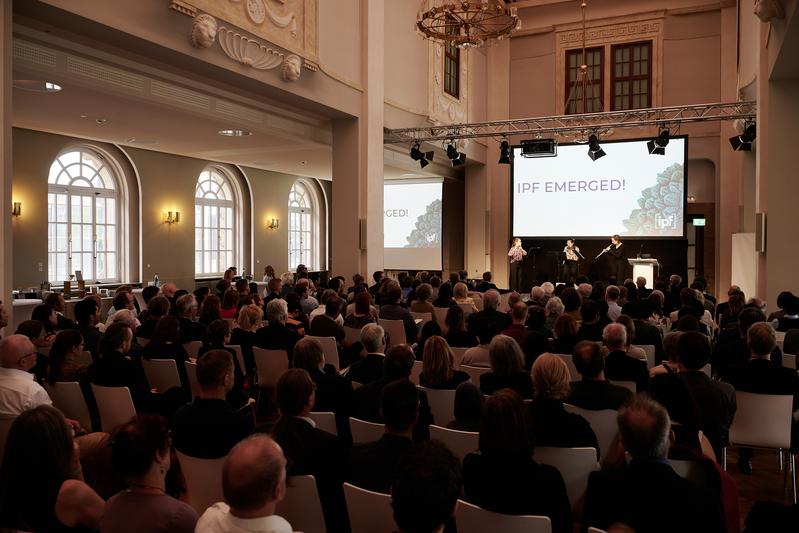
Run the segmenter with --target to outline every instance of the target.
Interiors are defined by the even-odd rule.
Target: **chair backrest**
[[[634,394],[638,393],[637,392],[637,384],[633,381],[622,381],[612,380],[614,381],[607,380],[614,385],[625,388],[629,390]]]
[[[80,423],[82,427],[88,430],[92,429],[90,413],[79,382],[58,382],[53,385],[45,384],[45,388],[52,401],[54,406],[63,413],[65,417],[76,420]]]
[[[235,352],[236,356],[236,360],[241,371],[245,376],[247,373],[247,368],[244,360],[242,347],[239,345],[226,345],[226,348],[230,348]]]
[[[92,356],[90,351],[83,351],[77,356],[76,360],[76,364],[86,366],[91,365],[93,362]]]
[[[420,384],[420,376],[422,372],[423,368],[423,361],[415,360],[412,367],[411,372],[409,379],[413,384],[418,385]]]
[[[91,384],[91,386],[99,413],[101,426],[102,431],[110,433],[118,426],[127,422],[136,415],[136,412],[129,389],[126,387],[108,387]]]
[[[379,324],[389,335],[391,345],[406,344],[408,341],[405,333],[404,322],[401,320],[378,319]],[[411,342],[415,342],[416,339],[411,339]]]
[[[478,311],[482,311],[484,309],[484,305],[483,298],[481,293],[474,293],[473,299],[475,307]]]
[[[360,341],[360,329],[344,326],[345,337],[344,342],[348,346]]]
[[[471,432],[448,429],[437,425],[430,425],[430,438],[442,441],[452,453],[462,461],[467,454],[478,450],[479,432]]]
[[[702,371],[708,376],[706,377],[712,378],[712,368],[710,364],[707,364],[703,366]]]
[[[350,417],[349,422],[353,443],[363,443],[372,442],[380,439],[385,432],[385,428],[383,424],[369,422],[354,417]]]
[[[440,426],[445,426],[454,419],[455,389],[434,389],[419,386],[419,389],[426,392],[433,417],[433,422]]]
[[[589,423],[597,438],[600,449],[601,456],[604,457],[608,452],[614,439],[618,433],[617,417],[618,411],[609,409],[592,411],[584,409],[568,404],[564,404],[565,409],[570,412],[583,416]]]
[[[320,343],[322,347],[326,363],[331,364],[338,370],[340,369],[339,354],[336,338],[331,336],[326,337],[310,336],[306,337],[310,339],[314,339]]]
[[[284,499],[277,505],[276,514],[286,519],[291,525],[294,531],[327,533],[323,513],[315,479],[312,475],[303,475],[287,477],[286,484],[287,489]]]
[[[460,367],[462,359],[463,359],[464,355],[469,348],[463,347],[451,347],[450,349],[453,355],[454,363],[454,368],[457,369]]]
[[[393,518],[393,510],[391,504],[391,499],[389,495],[362,489],[348,483],[344,483],[343,487],[352,533],[383,533],[398,530]]]
[[[506,312],[510,310],[510,307],[508,302],[512,292],[507,292],[502,294],[501,295],[498,310],[502,312]]]
[[[484,367],[478,367],[466,365],[460,365],[458,369],[468,374],[473,384],[478,387],[480,386],[480,376],[485,373],[490,371],[490,368]]]
[[[197,378],[196,372],[197,364],[187,360],[184,363],[185,368],[188,379],[192,397],[193,398],[200,394],[200,387]]]
[[[253,354],[255,362],[258,382],[260,387],[274,387],[282,374],[289,368],[288,361],[288,356],[286,350],[270,350],[257,347],[253,347]]]
[[[183,344],[184,348],[189,356],[190,357],[195,359],[198,358],[200,349],[202,348],[203,344],[201,341],[191,341]]]
[[[796,369],[796,354],[783,353],[782,358],[782,366],[787,368]]]
[[[784,340],[781,346],[780,346],[783,352],[795,355],[799,352],[799,328],[793,328],[788,330],[785,334]]]
[[[309,416],[315,423],[317,428],[332,434],[337,435],[337,429],[335,415],[333,412],[310,412]]]
[[[223,465],[226,457],[211,459],[195,458],[176,451],[177,457],[186,482],[188,503],[192,506],[199,515],[216,502],[223,501],[222,478]]]
[[[175,359],[150,359],[142,358],[142,363],[144,371],[151,388],[155,388],[158,392],[162,393],[172,388],[181,386],[180,379],[177,369],[177,365]]]
[[[415,320],[422,320],[417,323],[420,330],[423,328],[426,323],[432,321],[432,312],[411,312],[411,314]]]
[[[587,533],[608,533],[606,532],[608,531],[593,527],[589,527],[587,531]]]
[[[2,463],[2,458],[4,455],[4,450],[10,428],[17,416],[0,415],[0,463]]]
[[[571,381],[578,381],[582,379],[582,377],[577,370],[573,360],[572,354],[555,354],[565,362],[569,370]]]
[[[775,395],[759,394],[737,391],[736,396],[737,410],[730,429],[730,443],[766,448],[789,448],[791,440],[792,404],[793,399],[792,395]]]
[[[568,448],[546,447],[535,447],[534,452],[534,458],[537,462],[550,465],[558,469],[565,483],[568,495],[572,508],[573,517],[578,520],[582,517],[585,496],[590,473],[599,469],[595,448]]]
[[[508,515],[492,512],[458,499],[455,512],[455,518],[458,533],[482,533],[490,531],[495,531],[505,533],[551,533],[551,520],[546,516]]]
[[[435,306],[434,310],[436,317],[437,322],[440,327],[442,331],[442,335],[446,335],[448,329],[445,323],[447,312],[448,314],[448,308],[436,307]]]
[[[701,487],[708,488],[712,480],[717,476],[712,467],[707,468],[707,463],[698,461],[678,460],[671,460],[670,458],[669,462],[674,471],[682,477]]]
[[[650,369],[655,366],[655,353],[656,353],[654,345],[632,345],[645,351],[646,356],[647,368]]]
[[[475,311],[474,310],[475,306],[473,304],[469,303],[459,303],[461,304],[457,304],[463,311],[465,316],[467,316]]]
[[[143,297],[142,289],[133,289],[133,295],[141,311],[146,310],[148,306],[147,305]]]

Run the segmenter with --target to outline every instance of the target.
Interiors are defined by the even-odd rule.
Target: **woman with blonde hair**
[[[468,288],[466,284],[462,282],[455,283],[453,290],[453,299],[457,305],[471,306],[471,311],[463,310],[469,312],[477,312],[477,309],[474,304],[474,300],[468,296]]]
[[[600,454],[597,438],[587,421],[579,415],[567,412],[564,408],[563,402],[570,395],[570,374],[566,363],[556,355],[545,353],[536,359],[531,372],[535,395],[530,411],[536,438],[536,445],[555,447],[592,447],[596,449],[598,459]]]
[[[247,375],[252,375],[255,369],[253,352],[252,349],[255,343],[256,331],[260,326],[263,319],[263,311],[256,304],[251,304],[241,308],[235,326],[231,332],[229,343],[232,345],[237,345],[241,347],[243,357],[245,361]]]
[[[469,374],[454,369],[454,358],[449,345],[443,337],[435,335],[431,337],[425,342],[423,356],[423,369],[419,379],[422,386],[429,388],[455,390],[460,383],[469,380]]]

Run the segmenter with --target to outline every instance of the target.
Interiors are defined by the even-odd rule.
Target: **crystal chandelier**
[[[463,48],[481,46],[493,40],[498,40],[509,36],[520,27],[521,23],[514,7],[506,7],[504,0],[453,1],[449,0],[423,0],[417,18],[416,26],[425,38],[445,44]]]

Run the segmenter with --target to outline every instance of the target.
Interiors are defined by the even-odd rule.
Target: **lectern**
[[[628,261],[633,268],[633,282],[639,277],[644,277],[646,280],[645,288],[649,289],[653,288],[654,281],[659,271],[660,265],[657,259],[651,258],[629,258]]]

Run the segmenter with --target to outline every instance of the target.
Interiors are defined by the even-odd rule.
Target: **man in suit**
[[[295,331],[285,326],[288,318],[288,309],[286,301],[282,299],[274,299],[267,304],[267,315],[268,325],[258,329],[255,333],[255,338],[254,345],[260,348],[278,350],[285,350],[290,361],[297,341],[302,337]]]
[[[264,299],[264,303],[267,304],[273,300],[281,298],[282,289],[283,287],[282,282],[280,278],[275,277],[269,280],[267,284],[267,291],[268,293]]]
[[[58,293],[51,293],[45,298],[44,303],[48,305],[56,312],[57,318],[56,330],[60,331],[67,329],[77,329],[77,324],[72,320],[64,316],[65,308],[65,301],[63,295]]]
[[[581,323],[577,335],[577,340],[602,341],[603,323],[601,320],[599,304],[591,300],[587,300],[580,306]]]
[[[314,393],[314,383],[306,370],[297,368],[288,370],[281,375],[276,387],[276,397],[280,415],[271,435],[281,447],[291,463],[287,475],[313,475],[318,488],[325,518],[328,531],[341,531],[346,523],[346,507],[343,494],[344,468],[346,453],[346,448],[337,436],[318,429],[309,415],[315,402]]]
[[[664,360],[663,341],[663,337],[659,328],[651,324],[648,320],[652,313],[652,305],[648,298],[634,302],[629,302],[624,305],[622,313],[632,317],[634,325],[635,335],[632,344],[639,346],[644,345],[651,345],[655,347],[655,365],[659,364]]]
[[[646,389],[649,377],[646,362],[629,356],[626,351],[626,329],[622,324],[612,323],[604,327],[602,339],[605,346],[609,352],[606,356],[605,363],[605,376],[612,381],[635,381],[638,393]]]
[[[409,380],[401,379],[390,383],[383,388],[380,401],[380,409],[385,426],[385,433],[378,441],[354,445],[350,453],[347,477],[349,482],[359,487],[378,492],[389,493],[397,466],[402,457],[413,448],[412,433],[418,418],[419,400],[419,391]]]
[[[100,318],[99,307],[97,301],[91,298],[86,298],[76,303],[74,312],[78,325],[78,329],[83,337],[85,349],[91,353],[93,362],[98,359],[98,351],[99,343],[103,335],[96,325],[100,323]]]
[[[373,278],[374,284],[368,288],[368,290],[372,296],[375,301],[377,300],[377,296],[382,284],[383,276],[383,271],[375,271],[373,274]]]
[[[475,291],[478,292],[484,293],[490,290],[497,290],[496,285],[492,283],[492,273],[488,271],[482,274],[482,281],[475,286]]]
[[[669,532],[684,530],[708,532],[721,532],[726,530],[719,498],[678,475],[667,462],[667,455],[674,436],[670,429],[670,418],[664,407],[645,396],[637,396],[631,404],[620,411],[618,418],[621,447],[632,456],[632,461],[623,468],[592,472],[589,477],[583,522],[583,527],[594,527],[607,530],[613,523],[622,523],[636,531]],[[664,510],[662,501],[669,501],[668,510]]]
[[[771,363],[770,356],[776,344],[775,333],[771,325],[765,322],[758,322],[751,326],[747,334],[747,340],[750,353],[750,360],[739,368],[731,377],[730,381],[737,391],[759,394],[784,395],[793,395],[792,411],[799,409],[799,376],[795,370],[789,368],[779,367]],[[740,449],[739,456],[744,455],[739,461],[739,465],[744,473],[751,473],[751,449]],[[799,423],[792,421],[791,453],[796,453],[799,446]]]
[[[185,343],[193,341],[205,341],[207,333],[207,327],[203,324],[196,322],[197,313],[199,307],[193,294],[187,294],[178,298],[176,303],[180,325],[180,337],[181,343]]]
[[[604,370],[605,366],[605,359],[598,343],[587,341],[581,341],[575,348],[573,354],[573,361],[577,370],[582,375],[582,380],[571,383],[571,393],[567,403],[589,410],[618,409],[632,400],[633,394],[629,389],[611,384],[605,378]]]
[[[383,360],[385,356],[386,343],[385,338],[385,333],[382,327],[376,324],[372,323],[362,327],[360,334],[360,340],[363,345],[367,355],[349,366],[347,373],[347,379],[351,382],[355,382],[363,385],[381,379],[383,371]]]
[[[250,416],[233,409],[226,400],[226,394],[232,390],[234,383],[234,366],[230,354],[224,350],[211,350],[197,360],[196,374],[200,389],[199,395],[190,403],[180,408],[174,415],[172,421],[172,437],[175,448],[185,454],[194,457],[212,459],[226,456],[235,444],[251,433],[253,423]]]
[[[151,338],[156,326],[161,318],[169,315],[170,308],[170,304],[168,299],[162,296],[156,296],[149,301],[148,306],[147,313],[142,323],[136,330],[136,336],[148,339]]]
[[[638,276],[635,281],[637,289],[638,297],[639,300],[643,300],[647,298],[651,292],[651,289],[646,289],[646,278],[642,276]]]
[[[729,330],[724,330],[718,339],[711,360],[713,369],[718,378],[728,381],[744,366],[750,361],[750,351],[747,340],[748,331],[753,324],[766,321],[765,315],[761,310],[754,308],[745,308],[739,313],[737,327]],[[782,352],[776,344],[770,358],[771,362],[778,367],[782,366]]]
[[[323,314],[318,315],[312,319],[310,326],[312,336],[327,337],[334,337],[337,342],[341,342],[345,336],[344,328],[337,321],[341,316],[341,312],[344,308],[344,300],[334,295],[329,297],[325,304],[325,310]]]
[[[485,292],[483,299],[483,310],[469,315],[467,321],[467,330],[478,336],[481,344],[488,344],[492,338],[509,327],[512,321],[510,316],[497,310],[500,302],[500,293],[496,290],[492,289]]]
[[[418,328],[414,319],[410,312],[407,308],[402,306],[402,289],[399,283],[393,280],[386,281],[385,294],[385,303],[379,308],[379,318],[390,320],[400,320],[403,322],[406,338],[405,343],[412,344],[416,342],[418,333]],[[398,339],[390,339],[391,344],[396,344]]]

